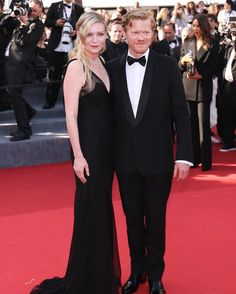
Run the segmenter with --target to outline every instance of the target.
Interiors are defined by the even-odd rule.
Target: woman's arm
[[[73,151],[74,157],[74,163],[73,167],[76,174],[82,183],[86,183],[85,173],[89,177],[89,168],[86,160],[83,155],[80,144],[78,125],[77,119],[78,115],[79,103],[79,98],[80,92],[85,82],[85,77],[82,64],[77,60],[73,60],[68,66],[65,77],[63,86],[64,88],[65,110],[66,116],[66,123],[69,136]]]

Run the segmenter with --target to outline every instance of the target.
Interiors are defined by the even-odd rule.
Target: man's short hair
[[[116,19],[110,20],[107,26],[108,31],[112,29],[110,28],[114,25],[121,25],[123,28],[123,21],[121,19],[117,18]]]
[[[151,22],[151,27],[154,32],[155,26],[156,28],[156,23],[154,18],[153,13],[145,9],[134,9],[127,13],[124,17],[124,30],[126,31],[128,27],[132,27],[132,24],[133,20],[148,20],[148,18]]]
[[[163,27],[168,26],[172,27],[173,31],[175,31],[175,24],[169,21],[166,22],[165,21],[162,27],[165,28]]]
[[[207,13],[207,18],[210,19],[214,20],[217,24],[218,22],[218,20],[216,15],[214,14],[210,14],[212,13],[208,14]]]
[[[33,3],[38,5],[41,9],[42,11],[43,9],[43,4],[41,0],[30,0],[30,3]]]

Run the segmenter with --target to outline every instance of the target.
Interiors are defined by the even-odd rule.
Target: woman
[[[202,14],[197,14],[193,20],[193,27],[194,35],[192,38],[184,40],[180,62],[183,73],[183,82],[187,99],[188,100],[191,116],[192,140],[194,155],[194,167],[198,167],[198,164],[202,163],[202,171],[211,170],[212,160],[211,140],[210,121],[210,105],[212,97],[212,79],[217,71],[219,46],[210,33],[210,28],[208,20],[206,16]]]
[[[106,49],[103,53],[102,55],[106,62],[107,62],[121,55],[127,51],[128,49],[127,43],[126,43],[122,41],[123,35],[123,25],[121,20],[119,19],[114,19],[113,21],[112,19],[108,25],[108,33],[110,38],[107,38],[106,43]]]
[[[185,13],[187,23],[192,24],[193,18],[197,13],[196,6],[194,2],[193,1],[189,1],[188,3],[187,1]]]
[[[113,174],[112,165],[112,124],[110,98],[109,96],[110,84],[108,75],[99,56],[104,49],[106,37],[106,29],[103,17],[93,12],[83,13],[75,26],[78,32],[77,45],[71,55],[64,81],[64,89],[66,121],[73,153],[73,165],[76,181],[74,228],[67,271],[64,278],[55,278],[45,281],[33,289],[31,293],[71,294],[77,293],[86,294],[109,294],[118,293],[120,274],[120,268],[111,196]]]
[[[174,6],[174,8],[172,13],[171,22],[175,24],[176,35],[177,37],[181,37],[181,33],[183,29],[187,26],[187,21],[186,23],[184,8],[180,5],[182,4],[178,3]]]

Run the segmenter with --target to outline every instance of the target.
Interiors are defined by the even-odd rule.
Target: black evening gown
[[[109,294],[118,293],[120,282],[120,265],[118,252],[111,193],[112,193],[113,167],[112,169],[112,128],[111,105],[109,94],[103,82],[92,72],[91,85],[85,84],[81,92],[79,102],[78,125],[81,147],[83,154],[89,165],[90,173],[86,184],[82,184],[76,176],[76,187],[74,211],[74,226],[68,265],[64,279],[57,277],[43,281],[41,284],[33,288],[30,294]]]

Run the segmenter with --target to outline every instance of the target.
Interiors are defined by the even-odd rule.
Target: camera
[[[188,62],[186,65],[186,71],[188,75],[193,75],[191,76],[195,75],[196,71],[195,70],[195,66],[194,62]]]
[[[193,57],[193,53],[192,50],[189,50],[187,54],[187,56],[188,56],[192,59],[191,61],[186,63],[186,71],[188,75],[193,75],[191,76],[195,75],[196,71],[195,69],[195,65]]]
[[[13,7],[13,11],[15,16],[24,16],[30,13],[30,11],[29,4],[27,2],[23,1],[18,1],[20,2],[15,2]]]
[[[73,28],[71,24],[67,21],[66,20],[63,26],[62,33],[61,42],[64,44],[69,44],[71,42],[71,38],[70,34],[73,30]]]

